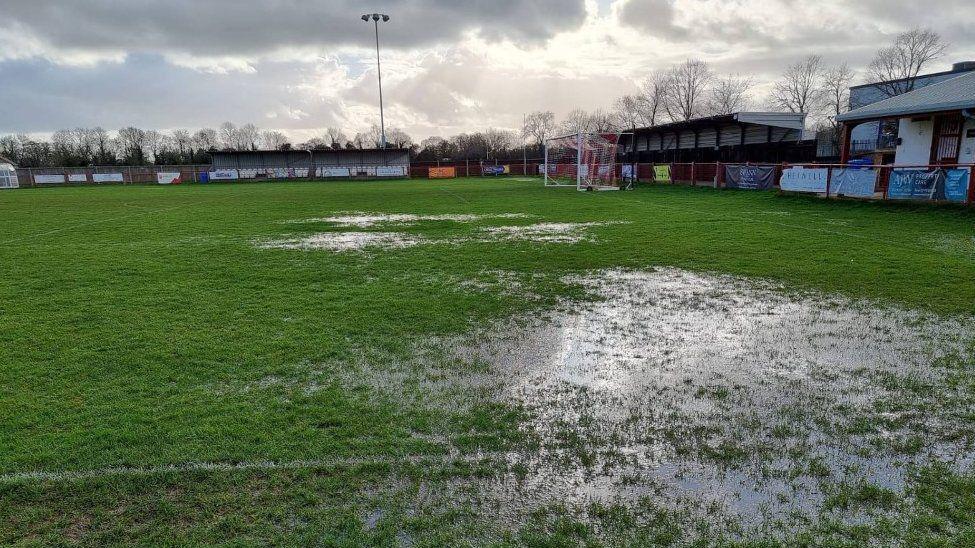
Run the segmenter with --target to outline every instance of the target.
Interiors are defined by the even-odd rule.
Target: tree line
[[[545,140],[558,134],[619,131],[748,110],[756,107],[776,111],[808,114],[810,125],[828,139],[839,140],[835,117],[849,109],[849,87],[859,75],[845,63],[828,66],[820,55],[812,54],[790,65],[775,82],[763,101],[754,97],[757,86],[753,78],[737,74],[719,75],[703,60],[689,59],[664,70],[652,72],[641,81],[638,92],[617,97],[611,109],[572,110],[559,121],[551,110],[526,113],[519,131],[495,128],[448,137],[432,136],[417,143],[402,129],[392,127],[386,131],[386,146],[409,149],[417,161],[486,159],[511,160],[541,155]],[[205,128],[192,132],[182,129],[165,132],[129,127],[121,128],[113,135],[101,127],[58,130],[46,141],[40,141],[23,134],[0,136],[0,154],[23,167],[109,165],[165,165],[209,163],[211,152],[218,150],[310,150],[378,148],[382,143],[382,131],[375,125],[350,137],[336,127],[304,142],[293,145],[281,131],[263,130],[250,123],[239,126],[227,121],[216,129]],[[878,50],[863,75],[885,97],[912,91],[921,72],[948,49],[941,35],[929,29],[916,28],[896,36],[893,43]]]
[[[239,126],[227,121],[217,129],[203,128],[193,132],[182,128],[167,132],[129,127],[120,128],[113,134],[101,127],[56,130],[48,140],[39,140],[25,134],[0,136],[0,155],[13,161],[21,167],[79,167],[95,165],[180,165],[210,163],[213,151],[362,149],[380,147],[381,132],[377,125],[348,139],[340,129],[328,128],[324,134],[295,145],[281,131],[263,130],[250,123]],[[403,149],[413,147],[413,141],[403,130],[392,128],[386,132],[387,145]]]
[[[559,122],[549,110],[525,114],[520,136],[540,149],[546,139],[560,133],[621,131],[702,117],[722,115],[757,108],[780,112],[807,113],[809,125],[823,137],[836,143],[839,137],[839,129],[835,117],[850,109],[849,88],[859,75],[846,64],[827,65],[820,55],[812,54],[789,66],[772,85],[764,101],[755,98],[756,80],[739,74],[717,75],[705,61],[690,59],[665,70],[653,72],[641,81],[638,92],[617,98],[611,110],[574,110]],[[939,34],[929,29],[914,28],[895,37],[893,43],[878,50],[862,76],[864,80],[871,82],[882,97],[890,97],[912,91],[922,71],[946,52],[947,45]]]

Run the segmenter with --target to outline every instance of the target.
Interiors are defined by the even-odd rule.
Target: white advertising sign
[[[209,180],[236,180],[239,178],[237,170],[231,169],[220,169],[220,170],[209,171]]]
[[[68,175],[68,182],[75,183],[85,183],[88,181],[87,174],[83,173],[72,173]]]
[[[321,177],[350,177],[350,169],[346,167],[321,167],[317,169],[317,175]]]
[[[34,175],[34,180],[35,184],[61,184],[65,183],[65,176],[62,174],[58,175]]]
[[[117,182],[119,183],[124,182],[123,173],[93,173],[92,178],[93,182],[98,183]]]
[[[180,184],[181,180],[181,172],[157,172],[157,180],[158,184],[166,185],[169,184]]]
[[[780,182],[780,188],[785,191],[819,193],[825,193],[827,190],[827,183],[829,175],[829,168],[813,168],[793,167],[783,170]]]
[[[396,177],[405,175],[405,166],[378,166],[376,169],[376,176],[383,177]]]
[[[239,179],[253,179],[257,177],[258,173],[258,169],[240,169],[239,172]]]

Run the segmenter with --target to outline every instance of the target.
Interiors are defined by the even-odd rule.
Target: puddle
[[[259,248],[270,249],[322,250],[337,252],[360,251],[366,249],[401,249],[415,246],[428,241],[424,238],[415,235],[391,232],[328,232],[297,238],[266,241],[257,243]]]
[[[493,214],[434,214],[430,215],[390,213],[343,212],[334,216],[287,221],[288,224],[303,224],[328,223],[339,227],[354,228],[368,228],[383,225],[390,225],[411,226],[423,221],[431,222],[444,221],[460,223],[471,223],[484,220],[501,219],[517,219],[531,217],[526,214],[515,213]]]
[[[336,252],[359,251],[370,249],[402,249],[420,245],[509,242],[514,241],[529,241],[543,243],[573,244],[594,239],[590,228],[621,224],[617,222],[590,222],[586,223],[539,223],[527,225],[484,227],[473,236],[464,236],[433,238],[411,233],[393,232],[328,232],[299,237],[289,237],[255,242],[258,248],[273,249],[322,250]],[[521,218],[520,214],[505,214],[496,216],[458,215],[428,216],[387,214],[367,216],[340,216],[302,222],[329,222],[341,227],[370,227],[380,225],[406,226],[417,220],[447,220],[466,222],[488,218]]]
[[[456,355],[469,363],[485,364],[502,383],[501,396],[527,409],[532,417],[524,429],[537,439],[538,449],[509,455],[509,463],[530,470],[527,481],[504,481],[494,489],[515,508],[540,500],[586,503],[593,500],[634,502],[649,496],[670,504],[719,511],[742,524],[786,523],[815,517],[836,485],[865,482],[900,492],[911,467],[936,460],[951,462],[960,470],[969,470],[974,455],[971,428],[941,389],[953,371],[939,360],[970,355],[969,341],[975,340],[971,322],[945,319],[920,312],[877,307],[840,298],[788,294],[769,284],[665,269],[653,272],[610,272],[574,280],[593,290],[598,300],[557,310],[544,317],[509,320],[452,348]]]
[[[624,223],[610,222],[564,223],[549,222],[525,225],[489,227],[482,229],[485,233],[500,240],[515,241],[529,241],[553,243],[576,243],[591,239],[591,235],[587,229]]]

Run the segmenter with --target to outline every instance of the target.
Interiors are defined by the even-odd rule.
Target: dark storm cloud
[[[254,55],[284,47],[363,45],[370,43],[359,18],[363,12],[381,11],[392,14],[395,24],[385,25],[383,38],[387,46],[408,47],[454,40],[469,30],[479,30],[486,39],[543,40],[560,31],[576,27],[585,20],[584,0],[383,0],[367,3],[348,0],[285,0],[242,3],[238,0],[128,0],[121,2],[114,0],[4,0],[0,5],[0,22],[14,23],[55,48],[86,51],[142,51],[222,56]]]

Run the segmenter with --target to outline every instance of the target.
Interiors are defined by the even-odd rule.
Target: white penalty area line
[[[491,454],[484,453],[465,457],[460,455],[424,456],[411,455],[397,456],[355,457],[327,459],[304,459],[284,461],[274,461],[268,460],[231,463],[211,462],[190,462],[155,466],[137,467],[120,466],[82,470],[14,472],[0,475],[0,485],[97,479],[116,477],[145,477],[188,472],[234,472],[319,469],[377,465],[406,465],[429,464],[477,463],[489,458]]]

